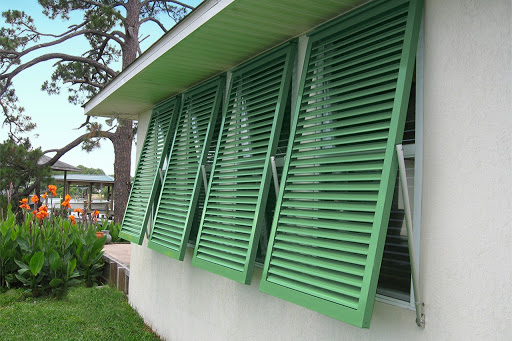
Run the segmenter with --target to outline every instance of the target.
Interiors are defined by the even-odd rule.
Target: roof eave
[[[137,119],[139,112],[135,113],[115,112],[99,112],[94,109],[121,86],[126,83],[141,70],[147,67],[156,59],[169,50],[196,29],[235,0],[205,0],[164,35],[152,45],[140,56],[124,70],[108,83],[106,87],[86,102],[83,106],[85,115],[111,117],[113,116],[128,119]]]
[[[218,74],[229,70],[241,63],[287,41],[310,31],[319,25],[359,6],[369,0],[311,1],[305,0],[221,0],[207,0],[176,25],[150,48],[116,77],[101,91],[84,105],[85,115],[138,119],[139,114],[146,112],[160,102]]]

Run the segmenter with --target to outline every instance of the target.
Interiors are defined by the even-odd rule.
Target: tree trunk
[[[139,42],[138,37],[140,24],[141,4],[139,0],[129,0],[125,7],[126,9],[125,33],[126,35],[124,44],[122,46],[122,68],[123,70],[136,59],[139,46]]]
[[[122,222],[131,188],[130,170],[131,166],[131,157],[133,136],[132,121],[130,120],[119,120],[119,124],[112,140],[114,148],[115,159],[114,166],[114,175],[115,179],[114,190],[114,199],[115,203],[114,216],[114,221],[119,223]]]
[[[115,203],[114,216],[114,221],[119,223],[122,222],[131,188],[131,181],[130,177],[131,169],[131,158],[133,135],[133,124],[132,120],[119,119],[119,125],[112,140],[114,148],[115,159],[114,164],[114,175],[115,179],[114,188],[114,199]],[[140,17],[141,5],[139,0],[129,0],[126,6],[126,15],[125,32],[126,34],[125,43],[122,47],[122,68],[123,70],[136,59],[139,46],[138,35],[140,24]]]

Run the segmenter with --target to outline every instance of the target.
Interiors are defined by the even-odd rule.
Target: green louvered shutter
[[[176,130],[171,149],[168,163],[153,227],[148,244],[149,247],[176,259],[183,260],[201,187],[204,186],[201,166],[206,166],[206,159],[219,111],[225,86],[225,77],[220,77],[184,94],[180,114],[176,126]]]
[[[301,82],[298,107],[291,133],[279,195],[260,287],[262,291],[358,326],[369,327],[375,299],[375,295],[397,169],[395,146],[402,138],[422,12],[422,1],[379,1],[360,8],[313,33],[310,38]]]
[[[169,149],[170,141],[173,135],[173,123],[175,120],[176,113],[179,108],[179,97],[175,97],[157,107],[153,110],[144,141],[128,202],[122,224],[122,228],[119,236],[131,242],[141,245],[149,218],[151,214],[152,205],[159,189],[160,181],[160,176],[159,171],[164,160],[161,155],[165,155]]]
[[[288,44],[283,47],[243,66],[233,72],[214,162],[192,263],[197,266],[242,283],[250,283],[271,177],[270,158],[276,149],[286,102],[290,87],[292,70],[295,54],[295,44]]]

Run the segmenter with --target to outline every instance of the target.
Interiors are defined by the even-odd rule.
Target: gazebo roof
[[[114,184],[114,178],[110,176],[106,175],[79,174],[68,174],[66,178],[66,182],[70,183],[81,184],[91,184],[89,183],[98,184]],[[64,175],[54,175],[53,177],[56,182],[64,182]]]
[[[58,161],[53,165],[51,167],[52,170],[61,171],[79,172],[81,169],[61,161]],[[45,155],[42,155],[39,159],[37,163],[40,165],[46,163],[52,158]]]

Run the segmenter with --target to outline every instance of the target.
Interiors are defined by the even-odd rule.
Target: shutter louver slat
[[[153,110],[144,141],[133,183],[122,224],[120,236],[128,241],[141,245],[151,212],[153,203],[160,185],[160,177],[158,173],[163,161],[162,155],[167,155],[174,126],[174,119],[177,115],[180,101],[177,96],[159,106]]]
[[[310,36],[299,93],[298,105],[291,133],[260,289],[265,292],[361,327],[368,327],[371,319],[397,167],[395,146],[402,139],[423,2],[414,0],[372,2],[350,13],[323,29],[319,29]]]
[[[270,157],[275,152],[291,80],[295,49],[292,43],[242,66],[233,72],[213,167],[192,263],[194,265],[243,283],[250,283],[257,249],[270,182]]]
[[[148,243],[148,247],[179,260],[183,260],[196,210],[200,192],[203,185],[202,179],[201,166],[206,164],[206,160],[222,99],[224,81],[224,77],[220,77],[189,91],[183,95],[183,102],[177,124],[176,131],[165,174],[158,208],[155,217],[154,226]]]

